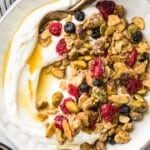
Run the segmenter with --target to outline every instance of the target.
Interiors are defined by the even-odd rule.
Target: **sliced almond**
[[[46,137],[48,138],[52,137],[55,132],[55,123],[54,122],[50,124],[49,125],[46,130]]]
[[[120,115],[119,118],[120,123],[124,123],[122,124],[129,122],[130,120],[130,118],[128,116]]]
[[[142,30],[145,28],[145,23],[143,19],[144,18],[138,17],[134,17],[132,20],[132,21],[136,26]]]
[[[108,18],[108,25],[111,26],[119,24],[121,20],[120,19],[118,15],[109,15]]]
[[[128,96],[124,95],[111,95],[110,97],[109,95],[109,99],[108,97],[109,101],[110,101],[121,104],[126,104],[130,101],[129,100]]]

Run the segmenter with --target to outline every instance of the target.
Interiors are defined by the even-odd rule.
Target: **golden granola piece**
[[[100,133],[104,128],[102,123],[97,123],[95,124],[94,133]]]
[[[122,127],[122,131],[123,130],[127,132],[129,132],[133,131],[133,123],[131,122],[127,122],[129,123],[125,123]]]
[[[125,12],[124,7],[121,5],[117,5],[115,9],[116,14],[120,17],[124,17],[123,16]]]
[[[101,133],[99,140],[102,142],[105,142],[107,140],[108,134],[106,133]]]
[[[92,29],[97,27],[100,26],[103,21],[102,15],[101,17],[99,13],[95,13],[93,14],[84,21],[83,25],[83,29]]]
[[[49,117],[47,113],[43,112],[38,112],[36,116],[35,116],[37,120],[38,120],[42,122],[48,119],[48,117]]]
[[[96,150],[106,150],[106,144],[105,143],[100,141],[99,139],[96,143]]]
[[[145,22],[144,22],[143,18],[139,17],[136,17],[132,18],[132,21],[139,29],[144,30],[145,26]]]
[[[53,115],[57,113],[58,112],[59,112],[58,108],[50,108],[47,110],[46,111],[49,115]]]
[[[149,46],[147,42],[146,41],[142,41],[138,44],[137,51],[137,52],[143,54],[145,51],[146,53],[149,52]]]
[[[108,97],[108,100],[116,103],[123,104],[127,104],[129,101],[129,97],[125,95],[112,95]]]
[[[105,35],[107,36],[111,36],[115,31],[116,30],[115,26],[108,26],[105,31]]]
[[[136,74],[140,74],[145,73],[146,68],[148,64],[148,61],[147,60],[145,61],[141,63],[142,62],[138,62],[134,65],[134,69],[136,73]]]
[[[91,150],[92,149],[92,145],[88,144],[90,143],[84,142],[86,143],[82,143],[80,146],[80,150]]]
[[[69,121],[63,120],[63,123],[62,123],[64,131],[65,136],[69,142],[72,142],[73,139],[71,131],[70,126],[68,122]]]
[[[46,135],[44,135],[48,138],[49,138],[53,136],[55,132],[55,123],[53,122],[49,124],[46,130]]]
[[[67,85],[66,81],[62,80],[60,83],[59,88],[64,91],[67,90]]]
[[[83,60],[77,60],[73,62],[75,67],[82,69],[83,69],[87,68],[87,63]]]
[[[80,119],[83,126],[88,126],[89,125],[88,116],[85,112],[79,112],[77,115],[78,118]]]
[[[114,139],[116,143],[121,144],[128,143],[130,140],[131,139],[128,132],[124,131],[122,131],[118,132],[115,136]]]
[[[131,109],[130,116],[133,121],[141,121],[143,118],[143,114],[136,112],[132,110]]]
[[[121,20],[120,19],[118,15],[109,15],[108,18],[108,26],[114,26],[120,23]]]

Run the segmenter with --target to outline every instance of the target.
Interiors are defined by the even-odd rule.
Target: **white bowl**
[[[1,20],[0,23],[0,74],[2,74],[2,69],[4,57],[6,50],[7,49],[12,38],[15,32],[22,21],[30,12],[42,5],[55,0],[18,0],[9,10]],[[0,127],[10,139],[19,150],[29,150],[27,149],[34,150],[45,150],[50,149],[49,145],[44,144],[38,140],[31,137],[25,133],[22,132],[17,126],[12,123],[8,117],[5,112],[5,105],[2,92],[2,83],[0,79],[0,101],[1,99],[0,108]],[[139,122],[135,124],[135,130],[132,132],[131,137],[132,135],[132,140],[127,144],[111,146],[109,144],[108,149],[109,150],[138,150],[142,149],[149,143],[150,137],[149,126],[150,128],[150,112],[148,112],[145,116],[143,121]],[[126,8],[127,12],[127,18],[130,22],[133,16],[139,16],[143,17],[146,23],[146,28],[144,32],[146,38],[150,40],[150,27],[149,23],[150,17],[150,4],[144,0],[124,0],[126,1],[120,0],[115,0],[116,4],[121,4]],[[64,0],[64,4],[67,1],[71,2],[76,0]],[[150,98],[149,96],[148,96],[147,95],[147,99],[149,102]]]

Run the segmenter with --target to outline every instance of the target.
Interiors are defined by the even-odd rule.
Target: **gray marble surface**
[[[14,1],[15,3],[15,0],[7,0],[3,1],[5,0],[0,0],[0,18]],[[13,149],[13,150],[17,150],[17,149],[13,144],[5,135],[1,130],[0,133],[0,142],[1,142],[7,145]],[[150,150],[150,145],[145,149],[146,150]],[[149,1],[150,3],[150,0],[146,0]]]

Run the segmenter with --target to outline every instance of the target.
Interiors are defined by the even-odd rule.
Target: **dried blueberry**
[[[103,86],[104,82],[103,84],[103,81],[96,79],[93,81],[93,85],[98,87]]]
[[[108,143],[112,145],[116,144],[115,139],[114,141],[114,136],[116,135],[110,135],[112,136],[108,136],[107,141]]]
[[[64,29],[66,33],[74,33],[76,29],[76,28],[75,24],[71,22],[67,22],[64,26]]]
[[[79,87],[80,92],[84,93],[82,92],[88,92],[90,88],[90,86],[86,83],[82,83]]]
[[[124,115],[129,115],[130,110],[131,110],[130,106],[129,106],[125,104],[124,104],[120,106],[120,113]]]
[[[81,21],[83,21],[85,17],[85,15],[83,11],[79,10],[75,12],[75,16],[76,20]]]
[[[133,33],[132,38],[133,42],[138,43],[141,41],[142,41],[143,37],[142,32],[140,31],[136,31],[138,32]]]
[[[101,36],[100,31],[100,27],[96,27],[98,28],[94,28],[92,31],[92,38],[96,39],[100,37]]]

